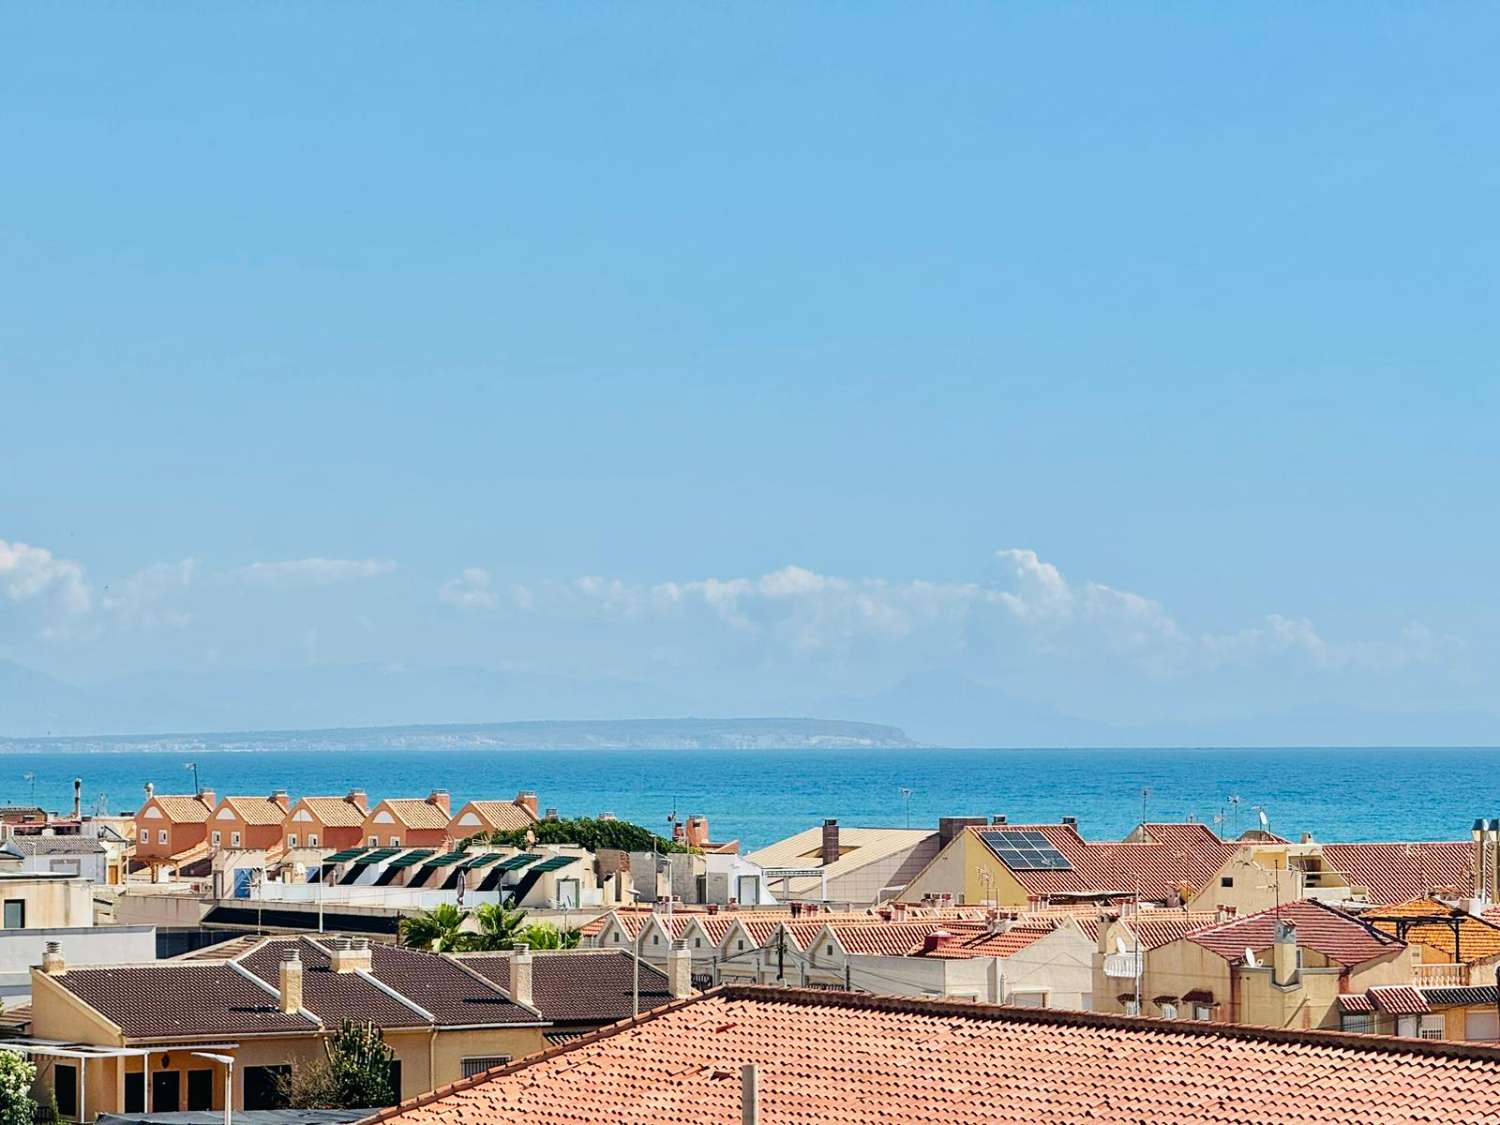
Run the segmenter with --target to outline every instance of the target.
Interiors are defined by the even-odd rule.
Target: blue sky
[[[550,713],[828,713],[894,721],[951,741],[1073,740],[1077,721],[1192,738],[1227,721],[1296,740],[1295,714],[1433,716],[1435,737],[1487,737],[1500,628],[1493,597],[1500,420],[1497,14],[1481,6],[1271,5],[447,6],[266,4],[224,11],[183,5],[11,6],[0,19],[0,382],[0,657],[77,686],[156,676],[163,729],[192,718],[190,680],[270,673],[245,721],[530,718]],[[280,684],[355,665],[436,676],[479,669],[563,685],[496,704],[469,687],[370,706],[358,690],[315,715],[285,705]]]

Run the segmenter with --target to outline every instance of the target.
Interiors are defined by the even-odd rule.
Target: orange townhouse
[[[457,841],[477,835],[524,830],[537,822],[537,794],[523,791],[513,801],[493,800],[470,800],[454,815],[448,826],[449,835]]]
[[[153,784],[147,784],[147,799],[135,816],[135,859],[143,861],[160,861],[181,855],[204,843],[215,802],[215,792],[209,789],[200,790],[196,795],[157,795]]]
[[[369,811],[367,793],[356,788],[343,797],[325,796],[304,797],[294,803],[282,824],[282,844],[285,851],[303,848],[322,848],[342,850],[360,845],[363,841],[362,826]]]
[[[235,850],[269,850],[279,847],[282,839],[282,827],[287,815],[290,803],[286,790],[277,790],[268,796],[226,796],[221,799],[210,821],[209,840],[212,848]]]
[[[435,790],[426,798],[397,798],[384,800],[374,807],[364,819],[361,828],[362,839],[365,844],[376,847],[442,847],[450,840],[448,828],[451,817],[450,795],[444,790]]]

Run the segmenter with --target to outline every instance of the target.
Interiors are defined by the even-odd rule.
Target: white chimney
[[[757,1064],[750,1063],[742,1067],[742,1125],[759,1125],[759,1076]]]
[[[299,950],[295,946],[285,950],[279,968],[279,991],[278,1006],[280,1011],[291,1014],[302,1009],[303,971]]]
[[[686,940],[673,941],[667,957],[666,968],[670,993],[674,999],[685,999],[693,994],[692,981],[692,958]]]
[[[61,943],[57,941],[46,941],[44,948],[41,964],[42,972],[47,975],[63,975],[66,971],[66,963],[61,950]]]
[[[534,1005],[533,972],[533,959],[528,943],[516,943],[510,962],[510,992],[513,999],[519,1004],[529,1007]]]

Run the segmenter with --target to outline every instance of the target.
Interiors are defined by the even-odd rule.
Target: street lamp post
[[[225,1069],[223,1120],[224,1125],[232,1125],[233,1077],[234,1057],[210,1052],[191,1052],[194,1056],[203,1058],[222,1064]]]

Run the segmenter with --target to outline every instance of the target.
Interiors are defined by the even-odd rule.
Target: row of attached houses
[[[284,790],[261,796],[218,796],[210,789],[190,795],[156,794],[149,785],[147,799],[134,817],[135,857],[139,866],[186,866],[220,849],[283,852],[301,848],[339,850],[361,845],[398,847],[447,846],[476,835],[524,829],[538,821],[536,794],[523,791],[511,802],[488,800],[471,801],[453,813],[448,792],[436,790],[424,798],[388,798],[371,806],[364,790],[353,790],[344,796],[309,796],[293,801]]]

